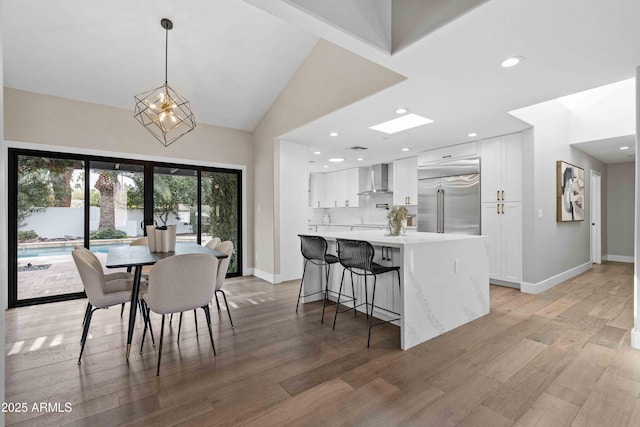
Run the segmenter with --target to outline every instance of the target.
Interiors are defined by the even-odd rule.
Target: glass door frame
[[[153,200],[154,180],[154,167],[171,167],[195,170],[197,175],[197,243],[201,245],[201,218],[202,202],[201,198],[202,172],[230,173],[236,175],[237,181],[238,242],[235,249],[237,260],[238,272],[226,275],[232,277],[242,276],[243,256],[243,210],[243,182],[242,170],[178,163],[171,163],[100,156],[36,150],[8,147],[8,214],[7,241],[8,265],[8,308],[85,298],[86,294],[82,292],[18,300],[18,246],[17,241],[18,219],[18,156],[49,157],[66,160],[84,161],[85,184],[84,189],[84,247],[89,249],[90,219],[90,189],[89,179],[92,161],[123,163],[135,164],[144,166],[144,225],[154,224],[154,204]]]

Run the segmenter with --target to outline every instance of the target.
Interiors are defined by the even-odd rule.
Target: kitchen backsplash
[[[360,196],[359,207],[327,208],[309,208],[309,222],[313,224],[318,224],[323,222],[323,217],[325,214],[329,215],[330,222],[336,224],[385,224],[387,221],[387,210],[383,208],[376,208],[376,204],[388,204],[391,208],[393,200],[393,196],[390,192],[386,194],[379,194],[371,196]],[[417,206],[408,206],[409,213],[415,215],[417,211]]]

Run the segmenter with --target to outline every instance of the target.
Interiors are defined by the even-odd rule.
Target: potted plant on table
[[[397,236],[401,234],[405,235],[407,218],[409,214],[408,209],[404,206],[393,206],[390,210],[387,216],[389,223],[389,235],[393,236]]]

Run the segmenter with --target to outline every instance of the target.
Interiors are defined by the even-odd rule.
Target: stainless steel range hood
[[[389,164],[377,164],[369,167],[361,167],[359,171],[359,178],[360,186],[358,195],[370,195],[377,194],[392,193],[388,186],[389,172]]]

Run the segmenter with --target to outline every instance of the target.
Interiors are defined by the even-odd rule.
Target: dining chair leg
[[[143,314],[145,318],[145,325],[143,331],[142,339],[141,341],[140,354],[143,354],[143,348],[146,335],[148,327],[148,323],[146,317],[147,317],[146,313],[144,314]]]
[[[373,312],[375,296],[377,277],[378,276],[374,275],[374,280],[372,298],[371,309],[371,313],[369,319],[368,343],[367,346],[369,349],[370,345],[371,332],[373,321]],[[365,286],[365,292],[366,290],[366,284]]]
[[[86,323],[86,321],[92,306],[91,305],[88,301],[87,306],[87,308],[86,308],[82,324],[83,328]]]
[[[169,327],[173,327],[172,326],[173,312],[170,316],[169,325]]]
[[[217,294],[218,292],[222,294],[225,304],[228,315],[230,322],[232,328],[234,328],[228,304],[225,292],[221,290],[217,290],[215,294],[216,296],[216,303],[217,301]]]
[[[206,317],[208,328],[214,356],[216,356],[216,352],[214,342],[211,325],[211,318],[209,309],[208,305],[206,305],[202,307]]]
[[[343,286],[344,276],[345,270],[343,270],[339,289],[338,298],[336,304],[336,310],[334,315],[333,328],[334,330],[335,328],[337,317],[337,315],[339,311],[340,300],[342,287]]]
[[[158,358],[157,371],[156,376],[159,376],[160,368],[161,357],[163,342],[163,337],[165,320],[165,316],[163,313],[162,317],[161,328],[161,333],[159,347]]]
[[[144,302],[144,306],[146,310],[147,315],[148,323],[149,330],[151,335],[152,343],[155,347],[155,342],[154,335],[152,327],[152,325],[150,317],[150,310],[147,304],[143,301]]]
[[[87,338],[91,320],[92,318],[93,313],[96,309],[91,308],[91,304],[89,304],[89,309],[85,323],[83,328],[83,332],[81,340],[81,349],[78,360],[77,364],[80,365],[81,363],[81,358],[83,353]]]
[[[177,341],[179,344],[180,339],[181,327],[183,314],[181,311],[179,319],[179,327],[178,332]]]
[[[121,311],[120,316],[122,319],[124,311],[125,307],[125,303],[122,303],[121,306]]]
[[[307,265],[307,261],[305,258],[303,266],[303,273],[301,281],[299,290],[299,294],[296,307],[296,313],[298,312],[299,304],[303,287],[303,284],[305,276]]]
[[[196,333],[196,338],[200,337],[199,336],[198,326],[197,315],[196,309],[193,310],[194,314],[194,317]]]
[[[221,313],[221,308],[219,304],[218,298],[218,294],[217,293],[221,291],[219,290],[218,290],[214,292],[214,295],[216,303],[217,309],[220,316]]]

